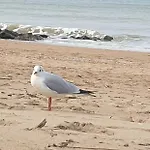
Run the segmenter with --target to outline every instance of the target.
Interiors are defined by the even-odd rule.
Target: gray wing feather
[[[52,90],[57,92],[59,94],[68,94],[79,93],[79,88],[73,84],[64,80],[64,79],[54,74],[52,74],[46,73],[46,75],[44,81],[45,85]]]

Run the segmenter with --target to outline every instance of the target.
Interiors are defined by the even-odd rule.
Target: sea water
[[[7,28],[14,31],[18,32],[23,33],[31,32],[35,34],[41,33],[42,34],[46,34],[50,36],[49,38],[43,41],[38,41],[43,43],[52,44],[74,46],[108,49],[129,50],[139,51],[150,52],[150,0],[74,0],[11,0],[1,0],[0,7],[0,28],[3,29]],[[115,38],[110,42],[99,41],[83,40],[76,40],[67,37],[72,34],[87,34],[92,37],[93,36],[98,36],[109,35]]]

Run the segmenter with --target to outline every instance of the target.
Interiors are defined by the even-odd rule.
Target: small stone
[[[129,144],[124,144],[124,147],[129,147]]]
[[[12,94],[8,94],[8,96],[12,96]]]

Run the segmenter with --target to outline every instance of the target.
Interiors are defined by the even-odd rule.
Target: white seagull
[[[75,85],[65,80],[61,77],[55,74],[44,71],[43,67],[41,66],[36,65],[33,70],[31,77],[31,85],[37,89],[39,93],[40,93],[48,98],[48,110],[51,111],[52,96],[53,97],[55,97],[66,94],[93,94],[93,92],[91,91],[83,90],[79,88]]]

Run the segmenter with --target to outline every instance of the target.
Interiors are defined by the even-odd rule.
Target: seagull
[[[86,94],[90,95],[94,93],[91,91],[84,90],[79,88],[71,82],[67,81],[60,76],[59,76],[55,74],[44,71],[43,67],[38,65],[36,65],[33,70],[31,77],[31,84],[39,93],[48,98],[48,110],[51,111],[52,97],[58,97],[59,95],[74,94]]]

